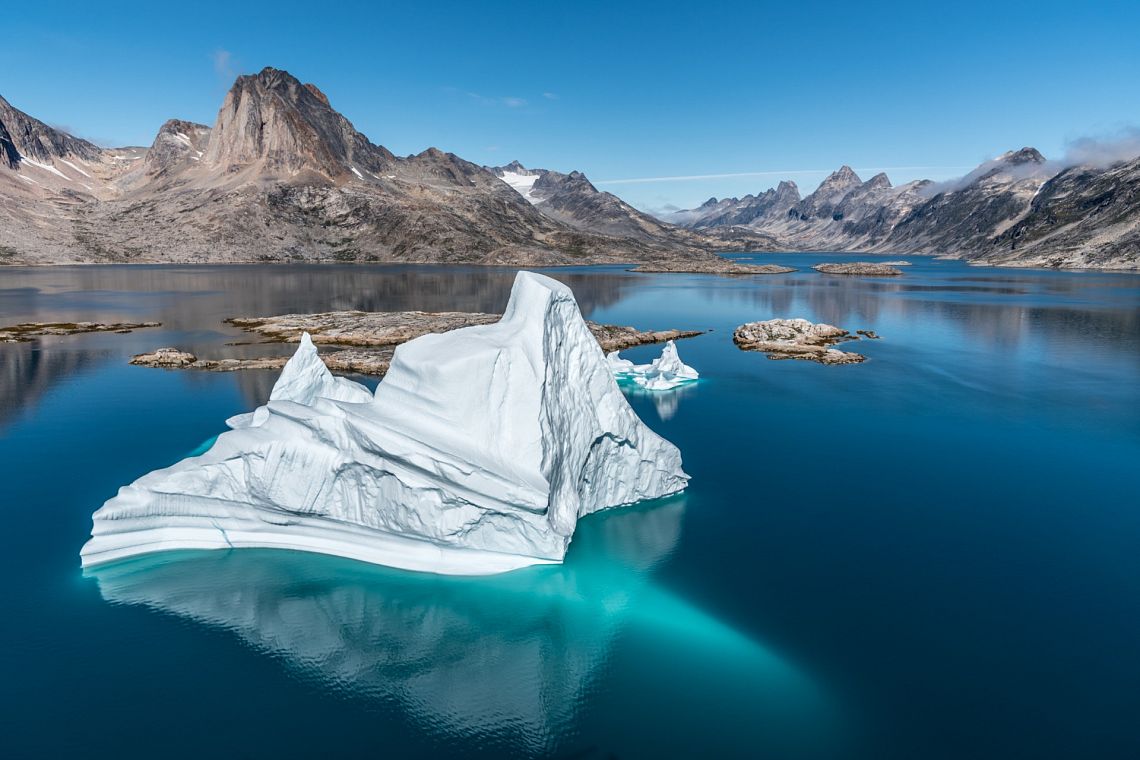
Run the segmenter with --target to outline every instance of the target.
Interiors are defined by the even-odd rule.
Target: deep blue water
[[[220,323],[225,316],[352,308],[496,310],[505,305],[513,270],[412,267],[92,267],[0,270],[0,325],[32,319],[161,320],[161,329],[0,345],[0,454],[4,517],[0,540],[0,755],[5,757],[422,756],[953,758],[1138,757],[1140,745],[1140,276],[976,268],[916,257],[900,279],[821,276],[806,267],[841,255],[763,255],[803,269],[793,275],[747,278],[630,274],[617,267],[550,272],[573,286],[588,318],[614,323],[712,330],[679,344],[680,356],[703,373],[700,383],[670,395],[630,395],[645,421],[680,447],[693,484],[682,496],[583,519],[565,565],[481,579],[439,578],[313,555],[253,550],[158,555],[83,573],[77,560],[93,511],[121,485],[184,456],[221,431],[223,419],[265,400],[276,373],[194,373],[130,367],[128,355],[171,344],[209,356],[283,352],[280,346],[226,346],[249,337]],[[736,324],[781,315],[877,331],[883,339],[844,345],[870,357],[861,365],[829,367],[738,351],[730,339]],[[645,362],[660,349],[645,347],[624,354]]]

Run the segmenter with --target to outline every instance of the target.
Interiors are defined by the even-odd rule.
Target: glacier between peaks
[[[271,547],[333,554],[394,567],[447,574],[487,574],[562,560],[580,517],[598,510],[683,491],[687,482],[678,449],[645,426],[619,391],[606,357],[585,324],[570,289],[550,278],[520,271],[501,321],[418,338],[397,347],[390,369],[373,394],[364,386],[328,372],[307,334],[281,374],[266,405],[226,421],[230,428],[204,453],[152,472],[123,488],[94,513],[92,536],[80,553],[84,567],[160,550]]]

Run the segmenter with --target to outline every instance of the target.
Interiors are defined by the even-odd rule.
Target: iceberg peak
[[[639,386],[648,390],[670,390],[698,379],[700,374],[693,368],[681,362],[674,340],[669,340],[662,349],[662,354],[649,364],[637,365],[620,357],[618,352],[612,352],[607,357],[607,364],[616,377],[629,379]]]
[[[292,401],[310,406],[317,398],[324,398],[352,403],[367,403],[373,401],[373,394],[365,386],[347,379],[333,376],[321,360],[309,333],[304,331],[297,350],[284,367],[270,394],[270,401]]]
[[[281,374],[266,405],[230,421],[230,426],[204,454],[148,474],[126,487],[95,513],[92,537],[81,552],[85,566],[164,549],[260,546],[324,552],[407,569],[459,574],[481,574],[562,560],[579,518],[596,510],[677,493],[687,485],[678,450],[643,424],[619,391],[606,358],[588,328],[568,287],[542,275],[520,271],[501,321],[418,338],[397,347],[389,370],[373,395],[363,386],[328,372],[307,333]]]

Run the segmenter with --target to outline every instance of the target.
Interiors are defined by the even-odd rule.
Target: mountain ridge
[[[268,67],[256,74],[239,76],[225,96],[213,126],[173,118],[162,125],[149,149],[103,149],[55,130],[8,106],[0,125],[8,135],[12,123],[50,147],[44,163],[30,163],[20,150],[27,140],[4,138],[18,159],[0,178],[0,263],[113,262],[370,261],[548,265],[693,259],[713,266],[722,261],[712,250],[723,245],[711,238],[646,217],[655,234],[635,234],[635,229],[608,231],[569,215],[561,220],[545,215],[484,168],[435,147],[401,158],[359,132],[314,84],[305,84],[284,70]],[[583,190],[602,196],[582,177],[572,178]],[[750,245],[767,238],[750,234]]]
[[[268,66],[259,73],[236,77],[211,126],[174,118],[161,125],[149,147],[103,148],[45,124],[0,98],[0,264],[132,262],[169,263],[340,261],[546,265],[665,262],[700,262],[700,271],[723,264],[716,251],[826,250],[938,255],[1006,265],[1140,269],[1140,158],[1105,166],[1060,167],[1031,147],[1010,151],[952,182],[917,181],[894,187],[884,172],[865,181],[849,166],[840,167],[804,197],[793,181],[744,198],[710,199],[698,207],[659,219],[594,186],[583,173],[528,168],[517,162],[486,168],[435,147],[401,158],[358,131],[319,88]]]
[[[864,182],[847,165],[828,176],[812,194],[771,214],[758,200],[772,197],[776,190],[719,201],[713,197],[699,207],[665,216],[679,224],[693,228],[742,227],[771,235],[787,250],[827,250],[877,253],[938,255],[989,264],[1132,270],[1140,268],[1140,157],[1103,167],[1089,166],[1065,167],[1049,161],[1033,147],[1022,147],[985,162],[959,179],[938,183],[925,179],[894,187],[884,172]]]

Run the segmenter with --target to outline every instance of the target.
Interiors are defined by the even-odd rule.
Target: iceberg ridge
[[[569,288],[542,275],[519,272],[504,317],[497,323],[424,336],[398,346],[387,374],[373,394],[360,384],[330,375],[307,335],[284,369],[265,406],[226,421],[229,427],[206,453],[150,473],[127,486],[94,513],[92,537],[80,552],[85,566],[167,549],[274,547],[333,554],[401,568],[451,574],[483,574],[562,560],[579,518],[596,510],[677,493],[687,484],[678,449],[645,426],[628,405]]]

